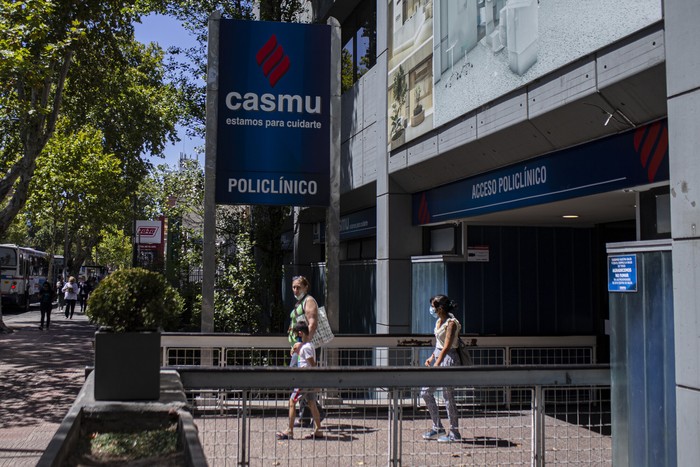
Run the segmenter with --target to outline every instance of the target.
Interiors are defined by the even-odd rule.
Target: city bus
[[[85,279],[95,278],[99,281],[107,275],[108,268],[104,266],[96,265],[86,265],[80,267],[79,275]]]
[[[49,257],[48,253],[33,249],[12,244],[0,244],[0,293],[3,306],[12,306],[27,310],[30,303],[39,301],[39,292],[42,285],[47,279],[49,268]]]

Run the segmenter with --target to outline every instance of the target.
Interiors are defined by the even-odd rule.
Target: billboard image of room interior
[[[388,122],[389,150],[393,150],[405,143],[433,129],[433,91],[432,80],[433,66],[432,62],[433,46],[433,0],[388,0],[388,16],[389,20],[388,31],[389,68],[388,77]]]

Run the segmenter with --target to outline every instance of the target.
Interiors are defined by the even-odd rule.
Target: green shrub
[[[166,282],[165,277],[158,273],[139,268],[130,268],[116,271],[101,281],[95,290],[90,294],[86,313],[90,320],[101,326],[111,327],[115,332],[130,332],[151,329],[173,330],[178,324],[183,305],[183,301],[176,290]]]

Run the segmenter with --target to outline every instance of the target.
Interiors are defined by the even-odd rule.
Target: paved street
[[[11,466],[35,466],[81,388],[84,378],[85,366],[93,364],[92,339],[96,328],[88,322],[85,316],[76,311],[72,320],[68,320],[55,307],[52,314],[50,330],[39,330],[39,311],[37,305],[25,313],[8,313],[3,316],[5,324],[16,331],[11,334],[0,334],[0,467]]]

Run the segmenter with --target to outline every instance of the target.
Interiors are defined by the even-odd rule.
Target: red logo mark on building
[[[285,75],[290,67],[290,61],[288,56],[284,52],[282,46],[277,43],[276,37],[274,33],[256,54],[256,59],[258,66],[262,66],[262,71],[269,81],[270,85],[274,87],[281,77]]]
[[[647,174],[649,182],[653,182],[656,176],[657,171],[668,152],[668,132],[666,126],[659,122],[637,129],[634,135],[634,145],[635,149],[639,155],[642,166],[647,169]]]
[[[429,210],[427,197],[425,192],[423,192],[420,199],[418,215],[418,220],[420,224],[426,224],[430,222],[431,216]]]
[[[156,227],[140,227],[139,226],[137,235],[142,236],[152,237],[156,235],[158,228]]]

